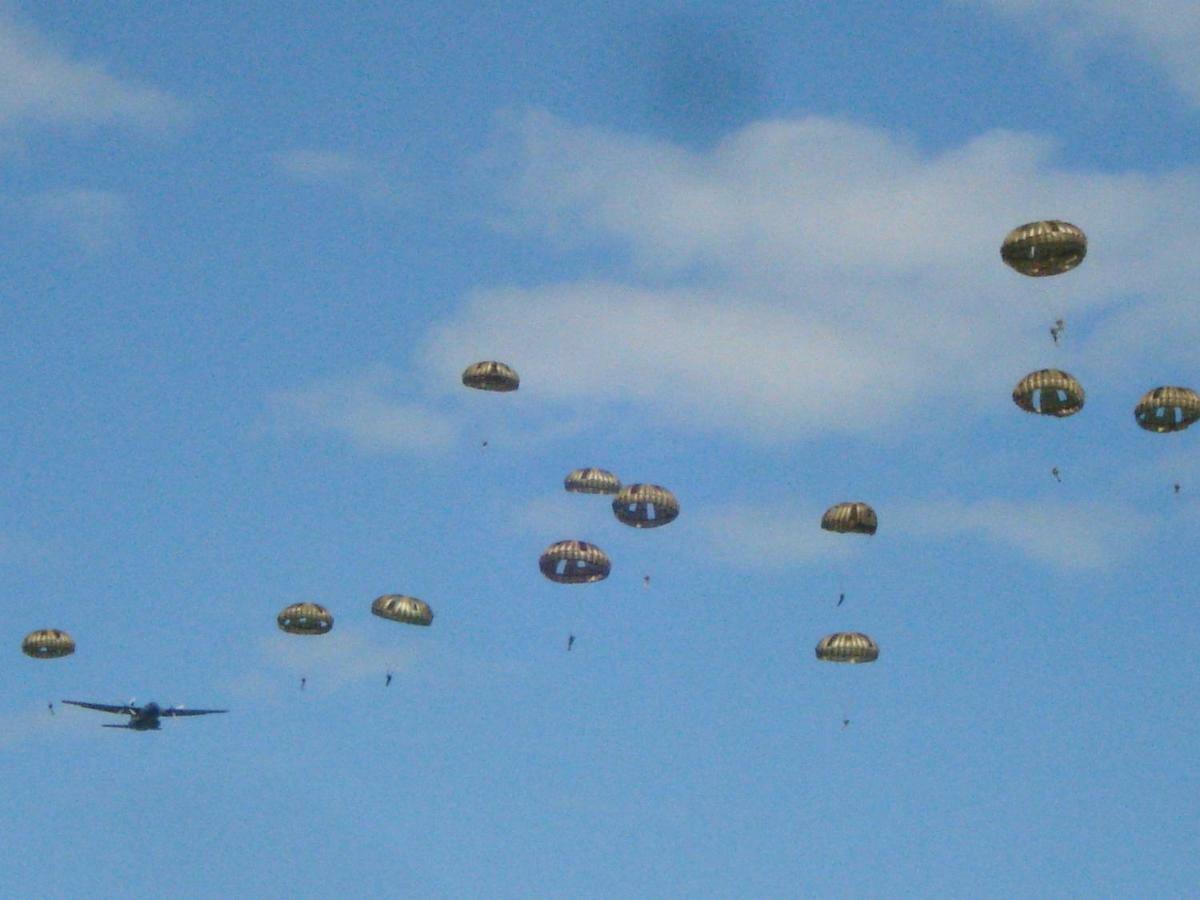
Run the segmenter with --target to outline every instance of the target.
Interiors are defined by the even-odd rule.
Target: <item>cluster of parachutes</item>
[[[1087,255],[1087,240],[1083,231],[1073,224],[1055,220],[1027,223],[1012,230],[1002,242],[1001,259],[1017,272],[1033,278],[1063,274],[1077,267]],[[1013,403],[1026,412],[1058,418],[1072,416],[1084,408],[1085,389],[1074,376],[1058,368],[1046,368],[1028,374],[1019,380],[1012,393]],[[1193,389],[1177,386],[1160,386],[1147,391],[1134,407],[1134,419],[1141,428],[1154,433],[1181,432],[1200,419],[1200,396]],[[825,636],[816,645],[816,658],[827,661],[857,663],[876,661],[880,652],[877,644],[867,635],[855,632],[843,632]],[[836,532],[873,534],[878,526],[875,511],[863,503],[843,503],[830,508],[822,518],[822,528]],[[1063,320],[1059,319],[1050,332],[1056,345],[1063,329]],[[1052,471],[1058,477],[1060,472],[1056,466]]]
[[[573,470],[564,480],[565,490],[574,493],[614,495],[612,510],[617,520],[628,526],[641,529],[664,526],[674,520],[679,515],[679,503],[672,492],[658,485],[638,483],[623,486],[613,473],[596,467]],[[606,553],[595,545],[579,540],[562,540],[550,545],[539,558],[539,569],[546,578],[557,583],[568,584],[594,583],[607,577],[611,570],[611,561]]]
[[[332,615],[324,606],[306,601],[286,606],[277,616],[277,625],[283,632],[299,635],[325,635],[333,628],[334,620]],[[429,605],[422,600],[407,595],[387,594],[376,598],[372,603],[371,612],[379,617],[406,624],[428,626],[432,624],[433,613]]]
[[[875,641],[865,634],[857,632],[838,632],[823,637],[817,644],[815,650],[817,659],[822,661],[848,663],[864,663],[873,662],[878,658],[879,648]],[[878,518],[874,509],[866,503],[858,501],[836,503],[822,515],[821,529],[837,533],[875,535],[878,525]]]
[[[564,480],[564,489],[570,493],[613,495],[612,510],[617,520],[629,526],[640,529],[660,527],[673,521],[679,514],[679,502],[672,492],[658,485],[642,483],[624,485],[612,472],[598,468],[580,468],[569,473]],[[546,578],[557,583],[568,584],[594,583],[607,578],[611,570],[611,560],[603,550],[593,544],[581,540],[569,539],[552,543],[539,558],[539,569]],[[520,384],[519,374],[510,366],[499,361],[481,361],[467,367],[461,376],[464,386],[484,391],[509,392],[517,390]]]
[[[1077,267],[1087,255],[1087,238],[1083,231],[1073,224],[1056,220],[1045,220],[1026,224],[1012,230],[1003,241],[1001,251],[1002,260],[1017,272],[1032,277],[1060,275]],[[1073,415],[1083,408],[1085,397],[1084,389],[1077,379],[1060,369],[1048,368],[1029,373],[1019,381],[1012,393],[1013,401],[1026,412],[1062,418]],[[1155,433],[1165,433],[1184,430],[1200,418],[1200,395],[1190,388],[1174,386],[1160,386],[1145,393],[1133,409],[1138,426]],[[1057,342],[1062,324],[1061,318],[1051,332]]]
[[[1087,254],[1087,239],[1081,228],[1056,219],[1028,223],[1012,230],[1001,243],[1001,259],[1014,270],[1029,277],[1057,276],[1078,267]],[[579,468],[566,475],[564,486],[569,493],[612,495],[612,512],[619,522],[638,529],[658,528],[675,520],[681,508],[674,493],[658,485],[643,483],[623,485],[614,473],[600,468]],[[1059,368],[1044,368],[1021,377],[1011,395],[1015,404],[1025,412],[1057,418],[1071,417],[1083,409],[1085,389],[1075,377]],[[588,584],[607,579],[613,565],[608,555],[596,545],[575,538],[554,542],[539,556],[539,569],[548,580],[563,584]],[[1190,388],[1164,385],[1147,391],[1133,409],[1138,426],[1153,433],[1181,432],[1200,419],[1200,395]],[[846,663],[865,663],[877,660],[880,648],[872,638],[859,632],[838,632],[822,637],[815,647],[818,660]],[[311,601],[289,605],[277,615],[277,626],[286,633],[307,636],[327,634],[333,627],[333,615],[324,607]],[[864,502],[837,503],[823,514],[820,527],[831,532],[873,535],[878,527],[876,511]],[[469,366],[462,374],[462,384],[472,389],[504,393],[518,390],[521,379],[512,367],[499,361],[482,361]],[[404,624],[430,626],[434,614],[427,603],[409,595],[386,594],[373,601],[370,611],[377,616]],[[59,629],[39,629],[28,634],[22,642],[22,651],[31,658],[48,659],[70,656],[76,650],[72,636]],[[1060,318],[1050,332],[1056,345],[1065,323]]]
[[[314,602],[306,601],[289,605],[279,612],[276,618],[279,629],[289,634],[303,636],[317,636],[329,633],[333,629],[334,617],[327,608]],[[372,614],[398,623],[430,627],[434,617],[431,607],[423,600],[404,594],[385,594],[375,599],[371,606]],[[462,375],[462,384],[476,389],[499,392],[516,391],[519,386],[519,376],[512,368],[500,362],[484,361],[469,366]]]

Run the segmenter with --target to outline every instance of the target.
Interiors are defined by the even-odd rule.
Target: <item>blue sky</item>
[[[1136,399],[1158,384],[1200,386],[1198,142],[1200,10],[1188,2],[961,0],[894,4],[658,3],[320,5],[0,3],[0,236],[3,240],[0,561],[8,653],[0,655],[0,769],[6,789],[0,894],[55,896],[966,896],[1180,896],[1195,884],[1198,634],[1191,535],[1200,523],[1196,434],[1148,435],[1132,421]],[[1023,279],[1001,264],[998,245],[1011,227],[1044,217],[1074,221],[1090,238],[1084,265],[1061,278]],[[638,532],[615,521],[605,498],[565,494],[562,477],[584,465],[672,488],[683,512],[666,528]],[[155,735],[99,729],[103,715],[45,704],[65,698],[121,703],[130,698],[231,709],[229,716],[167,722]],[[1087,388],[1085,410],[1065,421],[1022,414],[1009,394],[1029,370],[1067,369]],[[592,586],[556,586],[538,573],[539,552],[566,537],[598,543],[614,560],[611,578]],[[882,648],[875,665],[818,664],[815,641],[835,630],[865,630]],[[871,502],[881,522],[872,539],[821,532],[824,508],[852,498]],[[300,599],[327,605],[337,624],[320,639],[282,635],[273,616]],[[369,615],[381,593],[412,593],[435,610],[431,629],[404,627]],[[521,390],[501,396],[463,389],[463,367],[498,358],[521,372]],[[41,626],[68,629],[79,652],[54,663],[21,656],[20,638]]]

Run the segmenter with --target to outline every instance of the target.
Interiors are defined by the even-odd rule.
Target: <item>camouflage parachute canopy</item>
[[[572,471],[564,480],[564,487],[569,492],[593,494],[617,494],[621,488],[620,480],[611,472],[597,468],[582,468]]]
[[[371,610],[374,615],[387,619],[403,623],[425,626],[431,625],[433,613],[428,604],[412,596],[392,594],[378,597],[372,604]]]
[[[821,523],[822,529],[840,533],[858,533],[872,535],[877,531],[877,514],[868,504],[861,502],[843,502],[830,507],[823,515]]]
[[[849,663],[864,663],[876,661],[879,654],[879,647],[869,636],[856,632],[833,633],[821,639],[816,646],[815,650],[818,660]]]
[[[277,620],[279,628],[287,633],[301,635],[321,635],[327,633],[333,626],[333,617],[326,608],[311,602],[303,602],[290,605],[278,613]]]
[[[1151,390],[1142,397],[1135,408],[1135,417],[1140,427],[1146,430],[1158,433],[1164,433],[1184,430],[1200,419],[1200,395],[1186,387],[1162,386]]]
[[[680,507],[677,499],[669,490],[653,484],[631,484],[621,488],[612,502],[613,511],[618,520],[627,525],[638,528],[652,528],[668,524],[678,516]]]
[[[610,559],[601,549],[589,543],[576,540],[564,540],[551,545],[539,558],[539,568],[545,577],[558,583],[568,584],[591,583],[602,580],[609,575],[611,568]]]
[[[1044,369],[1026,375],[1015,387],[1012,394],[1013,401],[1022,409],[1028,412],[1057,417],[1065,417],[1077,413],[1084,405],[1085,395],[1081,384],[1072,376],[1058,369]]]
[[[42,629],[31,632],[22,640],[22,651],[30,657],[44,659],[68,656],[75,652],[75,642],[67,632],[57,629]]]
[[[504,363],[493,361],[482,361],[466,367],[462,375],[462,382],[465,386],[481,390],[500,392],[516,391],[519,386],[519,377],[516,371]]]
[[[1001,255],[1004,262],[1018,272],[1030,276],[1047,276],[1065,273],[1082,263],[1087,251],[1087,239],[1082,230],[1070,223],[1054,220],[1047,220],[1028,223],[1012,230],[1003,241]]]

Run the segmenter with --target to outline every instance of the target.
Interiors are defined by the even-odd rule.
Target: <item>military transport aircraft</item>
[[[160,717],[193,716],[228,712],[223,709],[190,709],[179,707],[162,708],[155,701],[142,706],[136,706],[132,701],[123,705],[111,705],[68,700],[62,700],[63,703],[100,711],[131,716],[129,722],[122,725],[107,724],[102,727],[123,728],[144,731],[160,729]]]

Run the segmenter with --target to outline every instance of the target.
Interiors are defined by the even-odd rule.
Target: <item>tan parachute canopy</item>
[[[876,661],[879,654],[879,647],[869,636],[856,632],[833,633],[821,639],[816,646],[815,650],[818,660],[849,663],[864,663]]]
[[[277,622],[280,629],[290,634],[307,635],[321,635],[327,633],[333,626],[333,617],[326,608],[311,602],[303,602],[288,606],[277,615]]]
[[[589,543],[576,540],[564,540],[551,545],[539,558],[539,567],[544,576],[553,581],[566,584],[591,583],[602,580],[609,575],[611,568],[610,559],[601,549]]]
[[[378,597],[372,604],[371,610],[373,614],[384,618],[403,623],[425,626],[430,626],[433,619],[433,613],[429,605],[423,601],[413,597],[405,595],[390,594]]]
[[[572,471],[564,480],[564,487],[569,492],[593,494],[617,494],[621,488],[620,480],[611,472],[597,468],[582,468]]]
[[[1012,394],[1013,401],[1022,409],[1028,412],[1058,417],[1066,417],[1076,413],[1084,406],[1085,394],[1081,384],[1072,376],[1065,372],[1055,369],[1044,369],[1026,375],[1015,387]]]
[[[1012,230],[1003,241],[1001,255],[1004,262],[1016,271],[1029,276],[1047,276],[1065,273],[1079,265],[1087,254],[1087,239],[1082,230],[1070,223],[1054,220],[1047,220],[1028,223]]]
[[[669,490],[653,484],[632,484],[622,487],[612,502],[613,511],[618,520],[625,524],[638,528],[650,528],[662,526],[674,520],[679,515],[679,502]]]
[[[1135,417],[1140,427],[1146,430],[1158,433],[1164,433],[1184,430],[1200,419],[1200,395],[1188,388],[1168,386],[1161,386],[1150,391],[1142,397],[1135,408]]]
[[[57,629],[44,629],[34,631],[27,635],[22,642],[22,651],[27,655],[34,658],[56,658],[70,655],[75,652],[75,642],[67,632]]]
[[[465,386],[481,390],[501,392],[516,391],[519,386],[519,377],[516,371],[504,363],[493,361],[483,361],[468,366],[462,375],[462,382]]]
[[[821,523],[822,529],[840,533],[858,533],[872,535],[877,531],[877,514],[868,504],[861,502],[843,502],[830,507],[823,515]]]

